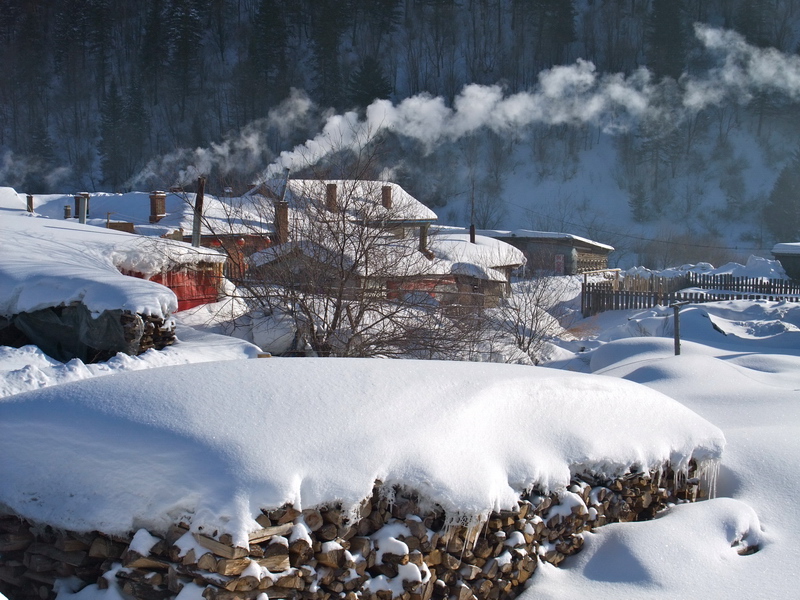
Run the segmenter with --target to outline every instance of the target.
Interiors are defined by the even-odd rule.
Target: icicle
[[[697,469],[697,476],[700,481],[700,487],[708,490],[708,498],[712,499],[716,497],[717,482],[721,465],[721,461],[715,458],[699,461]]]

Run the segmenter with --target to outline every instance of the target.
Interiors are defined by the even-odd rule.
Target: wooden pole
[[[681,352],[680,345],[680,320],[679,315],[680,307],[677,304],[673,305],[674,315],[674,352],[675,356],[679,356]]]
[[[200,247],[201,233],[202,216],[204,197],[204,193],[205,177],[199,177],[193,216],[192,241],[192,246],[196,247]]]
[[[680,338],[680,318],[679,316],[680,308],[691,303],[687,302],[677,302],[672,305],[674,313],[674,352],[675,356],[681,355]]]

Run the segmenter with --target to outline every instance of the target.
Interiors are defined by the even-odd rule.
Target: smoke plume
[[[484,129],[508,135],[522,135],[525,128],[532,125],[591,124],[611,134],[627,131],[645,119],[657,119],[670,126],[678,126],[685,118],[709,107],[729,102],[748,103],[759,92],[779,94],[792,100],[800,100],[800,57],[787,55],[775,50],[754,47],[736,32],[695,24],[695,35],[715,66],[698,75],[684,74],[677,83],[672,80],[656,81],[649,70],[642,68],[628,75],[598,73],[593,63],[579,59],[574,64],[554,67],[541,72],[533,90],[508,95],[500,85],[466,85],[448,107],[443,98],[424,93],[407,98],[395,104],[387,100],[375,100],[362,116],[353,111],[329,116],[317,135],[274,158],[266,143],[270,131],[277,132],[285,138],[307,122],[315,107],[304,93],[296,91],[266,118],[250,124],[236,135],[210,147],[178,151],[153,161],[128,183],[133,187],[152,181],[164,181],[178,173],[178,183],[183,183],[216,169],[222,174],[261,172],[262,180],[280,176],[286,168],[294,171],[316,164],[334,152],[362,149],[385,131],[418,141],[429,151],[442,142],[453,141]],[[263,164],[274,161],[263,171]]]
[[[289,151],[285,151],[264,171],[263,178],[275,177],[288,168],[292,170],[315,164],[333,152],[348,149],[357,150],[386,130],[419,141],[429,149],[442,142],[455,140],[484,128],[500,133],[512,133],[530,125],[593,124],[609,134],[625,131],[644,118],[667,119],[676,126],[686,117],[711,106],[730,101],[746,103],[759,91],[778,93],[795,100],[800,98],[800,57],[786,55],[774,49],[762,49],[750,45],[736,32],[695,24],[695,35],[708,53],[716,59],[718,65],[700,76],[684,74],[678,83],[679,97],[677,106],[660,90],[672,82],[655,82],[651,72],[642,68],[627,76],[620,74],[599,74],[591,62],[578,59],[575,64],[555,67],[541,72],[534,90],[507,95],[501,86],[472,84],[464,87],[449,108],[441,97],[420,94],[394,104],[386,100],[377,100],[368,107],[364,119],[354,112],[331,116],[318,135]]]
[[[293,89],[289,97],[278,106],[270,111],[267,117],[250,123],[235,135],[230,136],[219,143],[212,143],[208,148],[179,149],[169,154],[151,160],[145,168],[127,183],[127,187],[135,188],[145,186],[153,182],[163,185],[163,181],[174,181],[178,185],[184,185],[194,180],[200,175],[207,175],[216,169],[223,176],[233,172],[244,173],[258,172],[274,156],[269,149],[268,137],[274,131],[285,138],[292,131],[302,127],[313,107],[313,103],[304,92]]]

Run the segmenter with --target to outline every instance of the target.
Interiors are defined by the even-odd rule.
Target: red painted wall
[[[212,269],[182,269],[175,271],[169,271],[151,276],[150,280],[161,284],[171,289],[176,295],[178,299],[178,311],[186,310],[201,305],[216,302],[219,298],[220,276]],[[144,275],[137,272],[125,272],[124,274],[144,279]]]

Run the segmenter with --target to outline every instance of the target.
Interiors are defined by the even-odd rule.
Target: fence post
[[[680,343],[681,345],[680,332],[680,320],[679,313],[682,306],[689,304],[689,302],[677,302],[672,305],[674,313],[674,355],[677,356],[681,354],[681,350]]]

